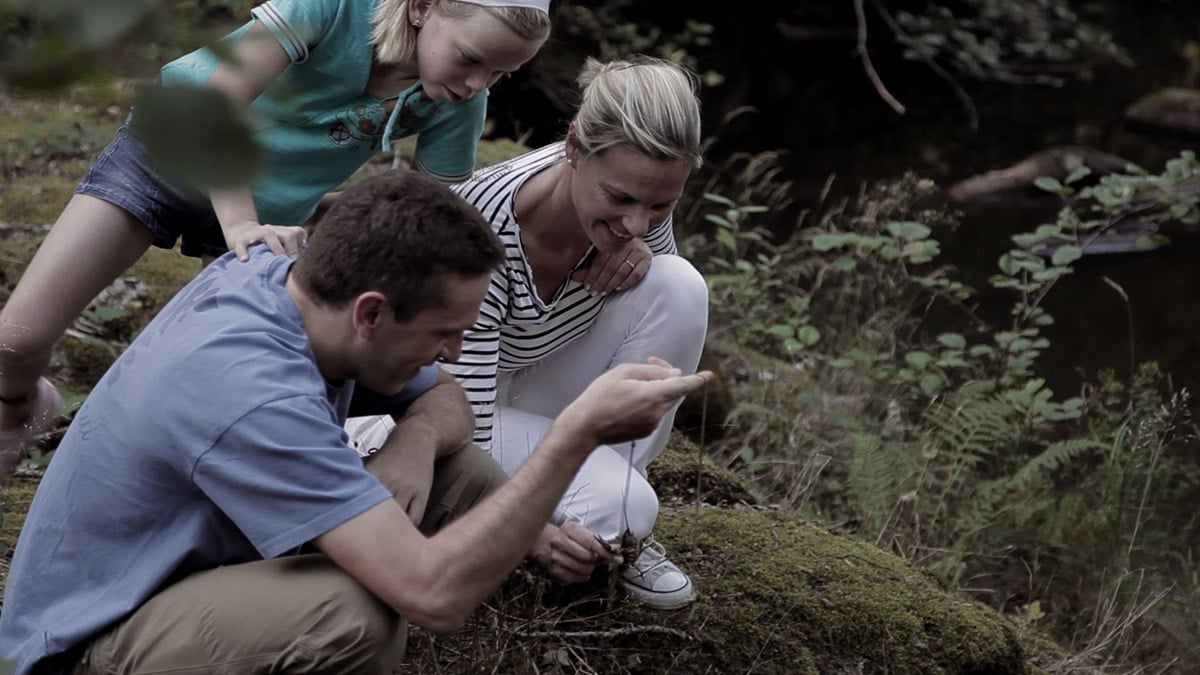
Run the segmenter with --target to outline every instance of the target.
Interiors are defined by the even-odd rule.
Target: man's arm
[[[381,448],[367,459],[366,466],[389,490],[414,523],[420,523],[426,508],[435,460],[439,457],[459,450],[471,440],[474,429],[474,416],[461,388],[450,374],[439,370],[437,383],[409,404],[405,412],[396,418],[396,424]]]
[[[647,365],[621,365],[599,378],[558,417],[543,440],[514,476],[486,500],[434,536],[424,539],[394,500],[383,502],[315,539],[313,543],[408,620],[433,631],[455,631],[530,550],[576,471],[592,450],[600,444],[617,443],[645,436],[656,427],[660,418],[680,397],[704,384],[712,375],[706,372],[685,376],[660,361]]]

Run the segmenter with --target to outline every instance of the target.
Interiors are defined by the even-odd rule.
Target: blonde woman
[[[465,335],[460,360],[442,365],[462,383],[476,414],[475,439],[512,475],[530,454],[563,407],[596,376],[618,365],[659,357],[688,373],[695,371],[705,337],[707,321],[707,287],[700,274],[676,253],[671,214],[691,172],[701,165],[700,114],[694,75],[672,63],[644,58],[603,63],[588,61],[579,79],[583,99],[564,140],[478,172],[452,189],[481,210],[506,247],[505,265],[494,275],[477,323]],[[554,514],[558,535],[544,537],[533,554],[557,579],[568,582],[585,580],[605,554],[595,548],[596,536],[611,544],[627,533],[647,543],[622,574],[621,587],[650,606],[667,609],[686,605],[695,597],[691,579],[649,537],[658,513],[658,496],[646,480],[647,468],[668,441],[675,409],[671,410],[653,434],[633,442],[601,447],[585,463]],[[381,444],[391,421],[351,422],[352,439],[362,451]],[[622,289],[608,294],[595,290],[606,286]]]

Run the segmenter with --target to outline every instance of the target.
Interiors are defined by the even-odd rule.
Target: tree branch
[[[863,7],[863,0],[854,0],[854,7],[857,20],[858,34],[857,51],[863,63],[864,69],[880,97],[899,114],[904,114],[906,110],[902,104],[892,96],[882,82],[874,68],[867,49],[867,26],[865,14]]]

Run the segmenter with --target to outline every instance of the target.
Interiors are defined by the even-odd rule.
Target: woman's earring
[[[421,28],[423,24],[423,20],[418,19],[411,21],[411,25],[415,28]]]

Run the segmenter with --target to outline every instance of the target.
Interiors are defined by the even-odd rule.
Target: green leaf
[[[707,200],[724,206],[731,207],[735,206],[734,202],[728,198],[722,195],[714,193],[706,193],[702,196]]]
[[[974,345],[968,351],[968,353],[971,357],[978,358],[995,355],[995,351],[990,345]]]
[[[1052,262],[1057,266],[1065,266],[1081,258],[1083,254],[1081,248],[1077,246],[1064,245],[1056,249],[1052,256]]]
[[[934,396],[941,392],[944,386],[944,381],[938,374],[930,373],[923,376],[919,381],[919,385],[923,393],[928,396]]]
[[[776,324],[769,327],[767,332],[772,335],[779,338],[793,338],[796,334],[795,330],[792,326],[784,324]]]
[[[1065,183],[1069,185],[1078,181],[1092,173],[1091,169],[1085,165],[1081,165],[1074,170],[1065,180]]]
[[[797,333],[796,337],[804,346],[811,346],[819,342],[821,335],[820,331],[815,327],[808,325],[801,327]]]
[[[704,219],[708,222],[713,223],[724,229],[728,229],[730,230],[735,229],[736,226],[732,223],[724,218],[716,214],[705,214]]]
[[[104,323],[116,319],[124,317],[127,313],[122,307],[110,305],[102,305],[86,312],[88,316],[98,322]]]
[[[964,349],[966,346],[966,339],[961,335],[957,333],[944,333],[937,336],[937,341],[948,348],[955,349]]]
[[[844,246],[847,242],[847,236],[842,234],[835,234],[823,233],[815,236],[812,241],[812,245],[815,250],[822,252],[831,250]]]
[[[888,232],[894,236],[907,241],[913,241],[927,238],[931,233],[931,229],[922,223],[910,221],[895,221],[887,224],[886,228]]]
[[[259,169],[260,153],[246,116],[229,98],[214,89],[187,87],[150,86],[142,89],[138,95],[130,131],[144,144],[148,154],[164,172],[183,184],[203,192],[216,188],[251,184]]]
[[[729,229],[721,228],[716,231],[714,235],[717,242],[730,251],[737,251],[737,243],[733,234]]]
[[[1060,194],[1064,191],[1064,187],[1058,179],[1052,177],[1040,176],[1033,181],[1035,186],[1040,189],[1049,192]]]
[[[159,3],[154,0],[91,0],[87,2],[32,0],[0,0],[0,25],[15,24],[5,30],[0,50],[0,78],[15,86],[38,90],[49,90],[65,85],[86,75],[97,67],[96,53],[116,45],[154,12]],[[45,29],[34,32],[32,39],[19,40],[8,34],[23,18]]]
[[[832,267],[837,270],[846,273],[854,271],[857,267],[857,262],[855,259],[848,256],[841,256],[832,262]]]
[[[918,350],[906,353],[904,358],[906,363],[919,370],[922,370],[932,362],[934,357],[927,352]]]

